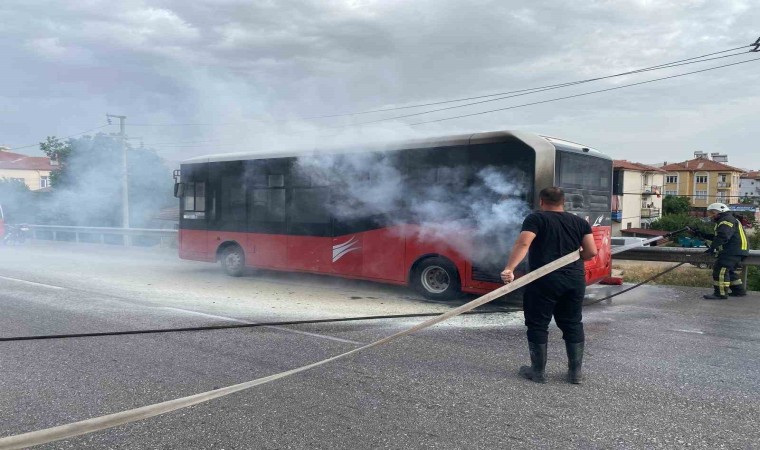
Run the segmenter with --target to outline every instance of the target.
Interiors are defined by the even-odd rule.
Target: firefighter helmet
[[[729,209],[728,206],[722,203],[712,203],[707,207],[707,211],[716,211],[720,213],[726,212],[730,210]]]

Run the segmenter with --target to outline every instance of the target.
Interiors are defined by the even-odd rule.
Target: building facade
[[[664,170],[643,164],[622,160],[614,160],[613,165],[613,191],[612,214],[612,236],[621,236],[621,230],[628,229],[648,228],[650,224],[661,216],[662,210],[662,190],[665,174]]]
[[[50,175],[55,166],[51,165],[50,159],[46,157],[32,157],[25,155],[11,152],[5,147],[0,147],[0,179],[13,180],[17,180],[24,183],[31,190],[37,190],[50,187]]]
[[[705,207],[714,202],[728,203],[738,203],[740,195],[739,188],[741,175],[746,171],[727,165],[727,156],[714,153],[710,155],[700,152],[695,152],[695,158],[684,162],[666,164],[661,168],[666,171],[663,195],[686,196],[690,198],[693,207]]]
[[[750,199],[754,205],[760,205],[760,171],[752,171],[741,175],[740,179],[739,194],[741,199]]]

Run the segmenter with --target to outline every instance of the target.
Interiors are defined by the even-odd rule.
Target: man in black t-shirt
[[[570,253],[580,249],[580,259],[540,278],[527,286],[523,298],[523,304],[531,362],[531,366],[520,367],[520,375],[539,383],[546,383],[545,369],[547,356],[548,326],[553,315],[558,327],[562,330],[567,352],[570,382],[578,385],[582,380],[581,370],[585,340],[582,322],[582,303],[585,293],[585,275],[583,261],[592,259],[597,253],[591,227],[586,220],[564,211],[564,193],[558,186],[542,189],[539,196],[541,211],[533,212],[524,219],[521,232],[511,251],[509,259],[501,277],[505,284],[514,281],[514,268],[528,255],[529,270],[534,270]]]

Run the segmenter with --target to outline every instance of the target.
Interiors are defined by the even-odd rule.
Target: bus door
[[[291,175],[291,186],[288,190],[290,195],[288,221],[288,248],[287,255],[289,268],[296,270],[302,270],[326,273],[331,273],[333,247],[331,215],[329,210],[330,192],[328,181],[319,177],[300,173],[293,171]]]
[[[245,249],[247,261],[252,265],[258,267],[287,268],[287,262],[286,195],[285,182],[288,166],[285,160],[255,160],[246,162],[245,171],[245,181],[248,191],[248,235]]]
[[[243,161],[224,161],[211,163],[209,167],[209,178],[208,195],[209,199],[208,222],[209,226],[208,241],[208,251],[214,255],[221,244],[233,242],[244,248],[247,240],[247,234],[246,187],[244,177],[244,168]]]
[[[181,258],[214,261],[209,257],[207,245],[207,213],[208,199],[206,195],[207,185],[208,163],[186,164],[181,167],[181,190],[176,191],[180,201],[179,253]]]

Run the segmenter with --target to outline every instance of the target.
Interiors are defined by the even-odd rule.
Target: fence
[[[97,243],[106,244],[144,246],[159,245],[163,247],[176,247],[178,230],[129,228],[95,227],[62,226],[52,225],[29,225],[31,235],[33,239],[76,242],[81,243]]]

